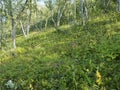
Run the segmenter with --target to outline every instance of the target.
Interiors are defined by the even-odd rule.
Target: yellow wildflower
[[[97,70],[96,73],[96,82],[99,86],[100,85],[102,81],[100,72]]]

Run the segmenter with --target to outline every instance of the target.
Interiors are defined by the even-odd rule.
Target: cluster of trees
[[[6,44],[7,36],[9,35],[8,39],[11,35],[12,39],[12,43],[14,48],[16,48],[16,32],[17,28],[22,28],[23,33],[26,38],[29,34],[30,27],[31,21],[31,16],[34,11],[35,11],[36,7],[36,1],[34,0],[1,0],[0,3],[0,25],[1,29],[0,32],[0,44],[1,48]],[[23,28],[26,27],[26,29]]]
[[[62,24],[77,24],[79,23],[85,26],[89,18],[91,13],[99,7],[100,8],[105,10],[106,12],[109,7],[111,2],[114,3],[112,2],[116,3],[116,6],[118,6],[118,12],[120,12],[120,0],[98,0],[44,0],[45,4],[44,8],[40,9],[42,8],[36,3],[39,1],[35,0],[0,0],[0,47],[2,50],[3,46],[7,45],[7,38],[13,37],[12,38],[12,47],[15,48],[16,48],[16,32],[20,32],[17,30],[21,30],[23,34],[25,37],[29,37],[29,33],[31,25],[36,24],[37,22],[41,22],[40,23],[39,25],[41,30],[44,26],[46,29],[48,25],[54,26],[53,27],[57,30],[59,30],[59,26]],[[44,24],[43,22],[44,20]],[[36,27],[38,27],[37,25]]]

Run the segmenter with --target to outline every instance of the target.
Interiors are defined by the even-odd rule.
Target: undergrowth
[[[84,27],[80,25],[69,26],[67,25],[63,26],[60,28],[60,32],[55,31],[53,28],[51,28],[45,31],[31,33],[29,38],[25,39],[22,37],[18,37],[17,40],[17,49],[15,50],[11,49],[11,50],[4,51],[0,51],[0,86],[0,90],[119,90],[120,88],[120,82],[119,84],[120,78],[120,42],[120,27],[119,22],[115,20],[111,21],[111,17],[106,16],[106,20],[89,21],[87,25]],[[7,86],[9,80],[13,81],[12,82],[13,87]],[[115,17],[118,18],[118,16]]]

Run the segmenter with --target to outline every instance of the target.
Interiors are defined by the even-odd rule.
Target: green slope
[[[38,32],[33,32],[31,33],[29,38],[25,39],[22,35],[17,38],[17,49],[15,50],[0,51],[0,90],[5,90],[7,81],[12,80],[15,85],[15,88],[17,88],[17,90],[113,90],[119,90],[120,88],[120,82],[119,84],[120,78],[120,24],[117,19],[111,21],[111,17],[108,17],[107,15],[103,17],[98,17],[93,20],[90,20],[88,24],[84,27],[80,25],[75,25],[71,26],[65,25],[60,27],[60,32],[55,31],[54,28],[48,28],[47,30]],[[119,16],[115,16],[116,19]],[[14,89],[9,89],[12,90]]]

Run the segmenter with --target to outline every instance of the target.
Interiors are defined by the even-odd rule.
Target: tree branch
[[[22,8],[22,9],[17,16],[16,19],[18,19],[25,9],[26,5],[27,4],[29,0],[26,0],[26,1],[23,7]]]

